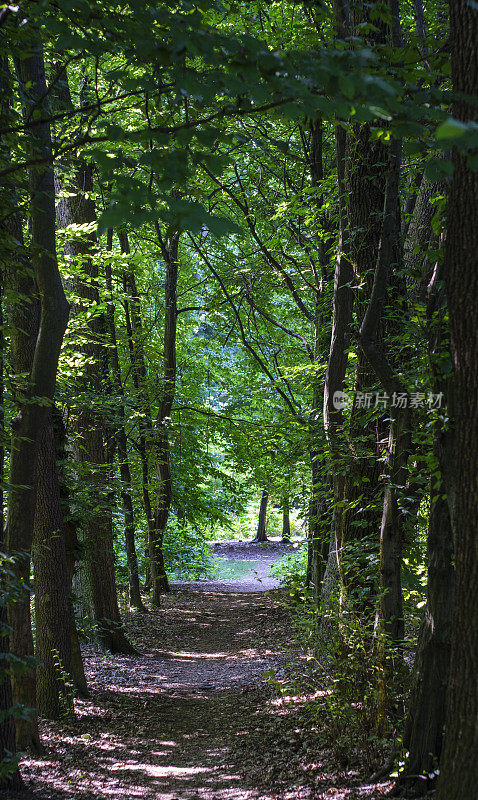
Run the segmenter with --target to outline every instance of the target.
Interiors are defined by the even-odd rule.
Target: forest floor
[[[216,546],[218,556],[250,562],[240,579],[229,578],[175,585],[164,601],[162,609],[148,614],[131,614],[126,625],[139,654],[135,657],[113,656],[85,647],[85,664],[92,697],[75,701],[76,720],[41,724],[45,755],[23,760],[22,771],[28,793],[10,796],[42,800],[136,800],[306,800],[352,800],[357,797],[378,800],[387,794],[391,783],[368,783],[359,752],[351,755],[346,766],[338,766],[333,747],[322,727],[316,698],[321,692],[287,691],[287,675],[307,667],[306,657],[291,632],[291,620],[269,573],[270,564],[288,549],[276,542],[266,546],[236,543]]]

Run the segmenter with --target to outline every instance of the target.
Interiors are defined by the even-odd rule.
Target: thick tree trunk
[[[107,451],[106,428],[103,418],[89,407],[83,407],[78,414],[76,452],[82,470],[86,470],[89,477],[89,489],[94,500],[93,507],[83,526],[84,546],[84,570],[99,638],[105,648],[116,653],[135,653],[124,632],[119,611],[115,578],[111,497],[107,487],[111,467]],[[76,195],[61,199],[58,208],[58,217],[62,228],[74,223],[80,225],[97,221],[94,202],[88,194],[92,192],[92,167],[81,160],[73,183]],[[75,286],[81,307],[90,308],[99,302],[97,282],[98,278],[98,266],[95,257],[96,238],[92,234],[69,240],[65,251],[74,259],[81,259],[82,275]],[[88,358],[82,379],[83,388],[101,394],[106,358],[101,342],[104,331],[104,318],[97,314],[87,322],[88,340],[84,347],[84,351]]]
[[[256,535],[253,541],[258,542],[264,542],[268,541],[267,533],[266,532],[267,528],[266,524],[267,514],[267,510],[269,495],[265,488],[262,492],[260,505],[259,512],[258,525]]]
[[[14,427],[11,451],[10,472],[11,491],[9,496],[6,539],[8,552],[15,555],[15,576],[27,586],[30,579],[30,554],[33,537],[36,497],[38,443],[47,415],[47,406],[44,402],[38,403],[34,398],[53,400],[60,349],[68,319],[68,306],[63,289],[56,259],[55,226],[55,198],[53,172],[51,165],[51,137],[49,124],[45,122],[30,128],[29,135],[30,156],[45,159],[45,164],[30,169],[31,260],[40,299],[40,326],[35,345],[26,402],[20,404]],[[17,61],[17,71],[22,88],[26,114],[32,114],[40,109],[41,117],[47,117],[46,100],[47,96],[42,47],[35,43],[31,55]],[[30,599],[28,595],[23,602],[14,603],[11,613],[12,634],[11,651],[20,658],[33,655],[30,613]],[[30,708],[36,708],[34,671],[13,679],[14,700]],[[28,720],[19,721],[17,727],[17,744],[20,749],[39,749],[39,740],[35,714]]]
[[[0,761],[15,754],[15,726],[11,711],[13,704],[9,667],[10,652],[9,647],[7,604],[8,590],[5,571],[0,564],[0,592],[2,599],[0,606]],[[5,433],[3,403],[4,393],[4,367],[5,341],[3,331],[4,318],[3,309],[3,276],[0,276],[0,291],[0,391],[1,395],[0,408],[0,552],[3,552],[4,516],[4,500],[3,495],[4,473],[4,447]],[[22,789],[22,780],[17,766],[13,762],[11,771],[0,778],[0,791],[5,789],[18,790]],[[3,76],[0,72],[0,87]],[[0,60],[0,71],[3,67]]]
[[[414,666],[414,684],[408,703],[409,707],[403,740],[404,749],[409,753],[405,772],[400,777],[400,784],[410,784],[421,797],[435,782],[435,770],[441,756],[445,716],[445,704],[450,665],[450,648],[452,620],[454,572],[453,563],[453,535],[447,499],[444,495],[442,483],[432,479],[431,502],[428,530],[428,598],[425,616],[420,629],[418,648]]]
[[[450,665],[454,579],[453,536],[449,499],[455,495],[451,482],[453,471],[453,430],[450,424],[452,387],[448,386],[450,363],[442,358],[449,341],[446,319],[447,312],[443,286],[443,266],[441,260],[431,268],[426,257],[428,248],[435,238],[431,228],[433,208],[429,200],[437,190],[445,187],[432,186],[424,178],[417,200],[415,211],[409,230],[410,242],[406,249],[427,277],[422,283],[427,288],[428,300],[427,306],[429,353],[435,377],[434,393],[447,397],[447,407],[442,409],[435,423],[434,438],[434,452],[441,474],[438,478],[433,474],[430,487],[430,511],[428,527],[427,556],[428,567],[427,602],[424,619],[421,626],[414,668],[414,681],[408,704],[408,710],[402,745],[408,753],[405,769],[400,776],[397,789],[406,786],[419,795],[432,788],[436,781],[436,767],[440,760],[445,722],[445,704]]]
[[[478,171],[472,171],[466,155],[454,152],[454,169],[449,199],[444,271],[451,331],[451,348],[454,371],[453,399],[455,430],[455,466],[456,488],[452,510],[452,520],[455,536],[455,590],[452,632],[450,678],[447,699],[446,732],[436,800],[474,800],[478,783],[478,505],[478,208]],[[478,10],[466,0],[454,0],[450,4],[450,33],[454,91],[477,98],[478,93]],[[478,121],[478,109],[459,95],[453,110],[454,117],[464,121]]]
[[[33,547],[33,557],[35,580],[35,600],[36,638],[35,655],[38,661],[37,674],[37,707],[42,716],[55,720],[64,714],[73,712],[71,677],[72,671],[70,617],[66,553],[55,444],[51,409],[48,409],[48,417],[40,438],[38,456],[38,476]]]

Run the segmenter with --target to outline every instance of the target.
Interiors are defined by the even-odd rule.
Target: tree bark
[[[259,512],[258,525],[256,535],[253,541],[258,542],[264,542],[269,541],[266,532],[266,524],[267,510],[269,495],[265,488],[262,492]]]
[[[289,498],[286,494],[282,501],[282,541],[287,543],[291,541],[290,513]]]
[[[430,484],[430,513],[428,526],[427,549],[428,578],[427,587],[427,604],[420,630],[414,669],[414,680],[408,703],[408,709],[402,745],[408,754],[404,771],[399,775],[398,788],[406,786],[419,795],[431,789],[435,783],[436,767],[440,760],[445,722],[446,695],[449,677],[451,642],[454,581],[453,546],[453,532],[450,511],[450,499],[455,495],[450,481],[453,470],[453,432],[450,428],[452,386],[448,386],[449,362],[443,360],[443,354],[448,348],[449,340],[443,284],[443,267],[440,260],[432,268],[432,277],[425,257],[428,277],[427,328],[430,359],[435,378],[433,390],[447,398],[447,407],[442,410],[434,428],[434,453],[441,475],[434,474]],[[422,264],[429,245],[436,238],[431,231],[432,206],[430,202],[433,192],[445,187],[431,186],[424,178],[417,200],[415,212],[409,230],[416,242],[410,241],[409,252],[421,249],[416,256]]]
[[[72,516],[70,493],[63,467],[64,462],[67,456],[66,451],[66,442],[67,436],[65,426],[61,414],[55,406],[53,412],[53,423],[59,480],[60,496],[63,513],[63,534],[65,542],[67,574],[68,604],[69,608],[72,674],[73,684],[77,695],[82,698],[88,698],[89,694],[77,628],[72,595],[74,576],[81,549],[77,534],[76,524]]]
[[[11,710],[13,706],[11,683],[9,670],[10,653],[9,646],[7,606],[8,588],[5,571],[0,564],[0,591],[2,598],[0,605],[0,739],[0,763],[5,758],[15,757],[15,726]],[[0,552],[3,552],[4,542],[3,538],[4,530],[4,499],[3,495],[4,473],[4,449],[5,431],[3,406],[4,390],[4,368],[5,340],[3,330],[4,319],[3,308],[3,276],[0,276],[0,387],[1,393],[0,416]],[[20,790],[23,784],[17,765],[12,762],[12,768],[0,778],[0,791],[4,789]],[[0,86],[4,75],[0,72]],[[0,71],[5,67],[0,60]]]
[[[329,538],[326,570],[327,578],[327,596],[330,595],[332,581],[339,577],[339,555],[338,548],[343,538],[343,518],[344,478],[341,464],[345,445],[343,431],[343,407],[339,401],[344,388],[353,313],[353,293],[352,286],[354,278],[352,266],[349,256],[349,248],[345,201],[345,130],[338,126],[336,130],[336,145],[339,194],[339,246],[334,279],[333,311],[331,340],[324,387],[323,412],[324,426],[329,449],[330,464],[333,477],[333,494],[334,510],[331,533]]]
[[[446,730],[436,800],[473,800],[478,784],[478,628],[478,432],[478,225],[478,172],[472,170],[466,155],[455,150],[454,155],[454,169],[449,199],[444,273],[450,321],[453,374],[453,396],[455,431],[455,468],[456,486],[452,515],[455,537],[455,590],[452,629],[450,678],[447,699]],[[453,116],[463,121],[478,121],[476,103],[467,102],[466,95],[475,98],[478,93],[478,10],[466,0],[453,0],[450,4],[450,33],[453,88],[458,95],[453,108]]]
[[[66,713],[73,714],[73,702],[71,681],[72,667],[71,640],[66,551],[63,529],[63,521],[51,407],[40,438],[38,456],[38,477],[33,548],[33,557],[35,581],[35,601],[36,635],[35,655],[38,661],[37,674],[37,706],[41,715],[50,719],[57,719]]]
[[[18,413],[15,421],[11,448],[10,477],[11,490],[8,505],[6,539],[8,552],[15,556],[15,578],[28,586],[30,577],[30,554],[33,538],[36,497],[38,444],[47,416],[47,407],[43,399],[53,401],[60,350],[68,319],[69,308],[63,289],[56,259],[55,224],[55,198],[53,172],[51,165],[51,136],[49,122],[43,122],[29,129],[29,147],[31,157],[44,159],[44,165],[30,168],[31,260],[40,302],[40,323],[33,354],[29,385],[24,401],[18,403]],[[34,42],[29,55],[17,61],[16,68],[22,88],[26,115],[39,110],[42,117],[47,118],[45,73],[42,47],[36,40],[36,31],[31,31]],[[33,655],[30,613],[30,599],[28,595],[23,602],[15,603],[11,611],[12,636],[11,651],[20,658]],[[14,700],[29,708],[36,707],[35,674],[31,671],[25,675],[13,679]],[[28,720],[20,720],[17,725],[17,744],[20,749],[39,749],[40,745],[35,715]],[[36,293],[30,298],[35,302]],[[42,398],[40,404],[35,398]]]
[[[119,401],[118,413],[119,421],[115,428],[115,433],[121,481],[121,496],[124,510],[125,530],[125,541],[128,570],[130,601],[131,605],[139,611],[147,612],[141,597],[137,555],[136,552],[134,512],[132,498],[132,483],[125,426],[124,392],[118,353],[115,319],[115,308],[113,302],[111,266],[107,261],[106,266],[106,288],[110,295],[107,307],[106,322],[110,342],[108,352],[113,389]],[[108,231],[108,237],[111,244],[112,231]]]
[[[135,276],[133,270],[126,270],[123,274],[123,285],[126,297],[125,302],[126,331],[130,355],[132,376],[140,413],[138,424],[139,432],[139,449],[142,471],[142,485],[143,505],[148,527],[148,537],[147,541],[148,559],[146,567],[146,581],[145,590],[151,590],[151,555],[153,551],[153,538],[154,524],[150,492],[150,478],[149,455],[153,437],[151,406],[147,389],[147,373],[143,342],[144,338],[143,334],[141,316],[141,304],[136,284]],[[119,231],[119,237],[121,252],[127,256],[130,252],[128,237],[124,231]]]
[[[169,429],[176,385],[176,347],[178,256],[179,234],[175,233],[165,244],[160,237],[166,270],[165,291],[164,358],[163,387],[162,396],[157,418],[157,428],[155,446],[155,454],[157,466],[158,487],[156,507],[154,511],[151,550],[151,571],[153,591],[152,600],[154,605],[159,606],[161,594],[169,589],[164,563],[163,540],[172,500],[172,479],[170,463]]]
[[[407,401],[403,408],[398,405],[390,409],[391,423],[388,449],[389,475],[384,496],[380,537],[380,617],[386,636],[396,645],[400,645],[404,634],[403,601],[401,584],[402,518],[399,508],[399,493],[404,489],[407,478],[407,461],[411,451],[410,409]],[[361,348],[389,397],[406,394],[405,388],[393,371],[379,344],[379,329],[382,319],[382,312],[392,267],[398,266],[397,257],[399,253],[400,220],[397,213],[400,170],[401,143],[397,139],[390,145],[388,177],[386,187],[381,238],[371,295],[360,330],[359,337]]]
[[[82,470],[87,470],[93,506],[83,525],[84,545],[84,570],[90,596],[99,639],[104,647],[114,653],[135,653],[124,632],[119,611],[115,578],[111,498],[107,489],[111,467],[107,446],[105,421],[100,414],[89,406],[80,408],[76,425],[77,438],[76,454]],[[92,178],[92,166],[80,160],[74,180],[75,195],[61,199],[58,209],[59,221],[63,228],[73,223],[79,224],[96,222],[95,205],[91,195],[93,189]],[[73,259],[81,259],[82,275],[75,288],[82,308],[91,308],[99,303],[98,282],[98,266],[95,256],[96,236],[89,234],[68,241],[65,252]],[[87,322],[87,341],[83,348],[88,360],[81,381],[84,390],[101,394],[106,357],[102,344],[102,337],[104,333],[104,318],[98,314]]]

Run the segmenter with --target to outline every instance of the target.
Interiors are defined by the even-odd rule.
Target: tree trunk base
[[[44,755],[44,749],[38,733],[32,733],[29,722],[22,720],[15,720],[16,730],[16,746],[17,752],[25,752],[34,755]]]
[[[148,609],[140,599],[139,601],[135,601],[135,602],[131,601],[131,605],[134,609],[140,613],[149,613]]]
[[[100,639],[101,643],[105,648],[107,650],[113,654],[134,655],[138,655],[138,652],[129,641],[123,631],[119,630],[112,632],[111,631],[100,633]]]

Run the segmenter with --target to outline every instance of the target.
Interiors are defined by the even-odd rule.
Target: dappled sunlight
[[[65,722],[45,726],[46,756],[24,761],[26,773],[41,771],[46,800],[138,800],[313,800],[377,800],[377,786],[360,787],[356,772],[331,769],[330,754],[321,752],[311,720],[321,702],[325,702],[331,689],[319,687],[293,692],[284,671],[284,648],[289,648],[289,618],[273,599],[260,592],[188,590],[165,596],[162,613],[129,620],[140,655],[115,657],[97,653],[90,645],[85,650],[85,664],[92,695],[88,700],[75,700],[77,717],[74,727]],[[301,664],[302,654],[292,653],[294,663]]]

